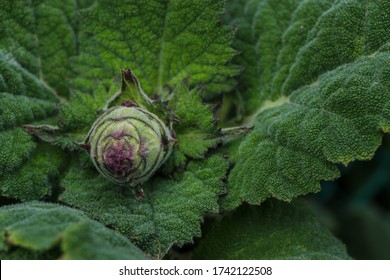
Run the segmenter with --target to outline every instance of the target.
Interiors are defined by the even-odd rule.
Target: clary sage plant
[[[323,181],[332,181],[344,174],[342,167],[354,161],[371,159],[382,144],[384,135],[390,131],[390,0],[169,0],[120,1],[116,0],[38,0],[0,0],[0,237],[0,258],[141,258],[169,258],[177,246],[187,245],[193,258],[279,259],[284,258],[348,258],[344,245],[316,221],[309,208],[295,198],[321,191]],[[222,223],[212,219],[222,214]]]

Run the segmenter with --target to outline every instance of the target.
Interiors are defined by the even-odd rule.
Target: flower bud
[[[92,161],[100,173],[110,180],[120,184],[127,184],[134,186],[141,184],[149,179],[165,161],[169,157],[175,140],[167,126],[154,114],[134,103],[128,106],[116,106],[112,107],[103,113],[94,123],[88,135],[86,144],[89,148]]]

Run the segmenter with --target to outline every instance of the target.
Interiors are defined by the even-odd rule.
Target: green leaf
[[[308,207],[301,200],[290,204],[274,200],[270,200],[260,206],[243,206],[234,212],[227,215],[219,222],[215,221],[207,227],[205,236],[200,242],[193,255],[193,259],[251,259],[255,260],[264,259],[349,259],[345,246],[328,231],[320,225]]]
[[[61,253],[60,251],[59,253],[57,248],[52,249],[54,250],[49,250],[46,252],[38,252],[32,251],[22,248],[14,248],[10,251],[6,253],[0,251],[0,255],[1,259],[8,260],[50,260],[57,259],[60,257]]]
[[[190,90],[185,84],[179,84],[173,91],[173,96],[168,105],[172,110],[179,121],[173,127],[176,135],[177,141],[174,147],[173,154],[168,160],[167,165],[178,166],[183,166],[187,158],[199,159],[204,158],[206,153],[210,148],[214,148],[220,141],[220,134],[217,129],[211,106],[202,103],[201,92],[199,89],[194,89]]]
[[[11,53],[21,65],[38,78],[45,81],[61,95],[67,95],[69,91],[68,86],[68,80],[74,76],[69,59],[79,53],[79,25],[78,12],[80,8],[88,6],[90,1],[71,1],[51,0],[27,1],[17,0],[13,1],[1,0],[0,5],[1,9],[0,14],[0,48]]]
[[[8,130],[0,133],[0,178],[5,174],[11,172],[20,166],[23,162],[23,161],[29,157],[37,145],[31,141],[31,137],[20,128],[17,128],[13,130]]]
[[[299,0],[284,0],[280,1],[264,0],[255,0],[243,1],[237,0],[228,2],[228,10],[230,13],[230,20],[232,25],[239,27],[233,45],[233,47],[242,53],[236,57],[235,62],[245,68],[240,78],[240,82],[237,90],[242,94],[245,101],[243,105],[243,114],[248,115],[255,112],[260,105],[266,100],[275,99],[280,93],[273,94],[271,84],[274,74],[274,69],[276,68],[278,55],[283,45],[283,33],[290,27],[290,19],[298,5]]]
[[[79,92],[77,92],[71,95],[69,103],[63,104],[60,109],[59,124],[60,129],[65,132],[72,132],[84,133],[84,138],[90,128],[90,127],[97,118],[99,116],[98,111],[102,109],[107,101],[113,93],[115,91],[114,86],[107,88],[101,85],[95,88],[94,93],[90,95]]]
[[[10,53],[5,52],[1,49],[2,45],[0,43],[0,92],[2,92],[17,95],[21,95],[32,98],[41,99],[47,101],[55,102],[58,101],[55,93],[46,83],[39,79],[26,69],[20,65]],[[34,99],[27,99],[21,101],[24,106],[28,101],[30,105]],[[45,103],[45,107],[48,109],[49,103]],[[6,98],[11,102],[10,97],[3,97]],[[37,104],[35,108],[39,106]],[[43,103],[39,104],[42,106]]]
[[[199,159],[204,158],[207,151],[217,146],[221,139],[221,135],[217,129],[211,106],[203,103],[200,89],[189,89],[185,83],[180,83],[174,88],[170,99],[163,103],[144,103],[140,101],[140,97],[133,96],[140,93],[128,92],[128,86],[127,82],[124,86],[126,91],[120,91],[115,94],[115,84],[106,89],[103,85],[98,85],[92,95],[79,93],[72,94],[69,103],[62,105],[60,111],[59,132],[68,136],[75,142],[82,142],[94,121],[98,117],[100,112],[112,104],[120,104],[134,97],[131,101],[137,101],[160,116],[168,125],[176,119],[178,120],[172,125],[178,142],[174,145],[173,153],[165,165],[165,171],[170,174],[174,168],[179,166],[183,167],[188,159]],[[57,134],[54,141],[58,144],[64,143]],[[138,90],[142,87],[137,81]]]
[[[57,112],[55,105],[51,102],[44,100],[25,96],[21,96],[13,95],[9,93],[1,93],[0,98],[0,131],[17,126],[28,123],[35,120],[43,119]]]
[[[44,145],[37,145],[28,134],[22,131],[19,127],[26,124],[33,123],[48,119],[58,113],[57,107],[58,97],[56,92],[45,81],[49,81],[54,88],[63,90],[62,94],[68,92],[64,88],[69,67],[63,67],[70,54],[65,52],[64,47],[68,47],[69,40],[73,43],[73,38],[66,35],[63,26],[68,20],[63,16],[58,16],[64,12],[53,6],[58,5],[70,5],[52,2],[48,6],[41,2],[27,3],[23,1],[1,1],[0,22],[0,139],[0,195],[7,197],[22,200],[40,199],[50,194],[54,177],[58,175],[62,154]],[[58,36],[62,36],[62,41],[58,40]]]
[[[14,40],[25,40],[24,33],[20,34],[14,29],[23,29],[24,24],[17,24],[17,20],[26,20],[25,24],[29,24],[25,8],[18,7],[22,2],[14,1],[12,11],[21,15],[11,14],[11,4],[4,0],[0,4],[2,8],[0,12],[0,32],[1,36],[0,43],[0,195],[23,200],[38,199],[49,193],[50,184],[48,178],[57,173],[57,167],[50,165],[57,162],[58,153],[52,150],[42,152],[32,140],[30,136],[17,127],[22,125],[43,120],[56,115],[58,111],[56,104],[58,100],[55,92],[43,81],[32,74],[29,70],[34,71],[38,70],[28,63],[34,56],[26,50],[31,46],[31,42],[22,45]],[[26,69],[20,65],[10,53],[11,52],[27,66],[32,66]],[[50,153],[51,159],[44,158]]]
[[[124,237],[98,223],[87,218],[82,212],[66,207],[54,204],[35,202],[20,204],[0,208],[0,230],[1,234],[0,249],[0,254],[2,259],[14,258],[40,258],[49,256],[53,258],[55,249],[59,249],[58,258],[65,259],[145,259],[144,254]]]
[[[70,58],[78,54],[80,50],[79,35],[79,9],[90,5],[91,1],[87,0],[71,1],[25,1],[17,0],[12,2],[6,1],[0,1],[0,140],[0,194],[7,197],[22,200],[39,199],[51,194],[54,181],[59,174],[65,156],[56,150],[45,146],[36,149],[36,145],[32,138],[20,129],[20,125],[44,123],[48,121],[58,113],[57,102],[64,100],[58,96],[67,96],[69,92],[68,81],[77,74],[71,69]],[[65,137],[60,144],[67,147],[71,146],[72,142]]]
[[[32,152],[27,161],[20,164],[10,172],[1,174],[0,179],[0,195],[7,197],[25,201],[43,199],[44,197],[52,195],[53,189],[57,187],[56,178],[60,176],[60,171],[61,171],[65,155],[47,144],[40,143],[34,151]],[[20,158],[14,158],[15,162],[20,163]]]
[[[308,30],[305,41],[300,29],[293,23],[280,39],[291,38],[297,33],[297,45],[292,48],[291,41],[285,41],[280,50],[277,62],[283,61],[284,66],[273,68],[272,73],[274,77],[281,75],[283,83],[272,80],[264,81],[286,96],[278,95],[276,102],[267,102],[259,95],[256,113],[247,119],[254,122],[256,128],[243,142],[239,148],[238,160],[230,175],[228,187],[229,194],[221,200],[221,205],[226,209],[232,209],[244,201],[254,204],[258,204],[270,197],[288,201],[297,196],[320,190],[320,180],[333,180],[340,175],[336,165],[340,163],[345,165],[354,160],[369,160],[381,143],[383,133],[389,131],[390,93],[390,55],[388,45],[390,37],[390,5],[388,1],[351,1],[335,1],[315,22],[308,8],[315,4],[311,1],[302,1],[293,14],[302,15],[294,19],[301,24],[307,20],[315,25]],[[251,87],[243,85],[248,91],[248,102],[251,102]],[[318,16],[320,7],[324,8],[328,5],[321,5],[312,11]],[[269,35],[272,30],[263,30],[260,37]],[[290,1],[280,1],[280,5],[290,6]],[[275,99],[271,94],[263,93],[271,99]],[[288,75],[284,77],[286,73],[285,67],[289,67]],[[295,58],[286,60],[288,54]],[[263,19],[254,17],[257,22]],[[256,15],[261,16],[261,9]]]
[[[102,110],[106,110],[112,106],[121,105],[125,104],[131,102],[136,103],[132,105],[137,105],[145,107],[149,111],[154,113],[155,106],[153,106],[157,104],[152,105],[153,101],[144,93],[139,81],[130,68],[127,70],[121,69],[121,89],[114,95],[110,99]]]
[[[44,145],[37,145],[28,134],[23,131],[19,126],[33,122],[38,122],[53,116],[58,112],[56,104],[57,98],[54,92],[44,83],[18,64],[10,54],[6,54],[0,51],[0,75],[4,82],[1,87],[0,99],[0,195],[15,199],[24,200],[39,199],[51,193],[51,181],[58,173],[62,154]]]
[[[118,77],[119,68],[131,68],[139,79],[145,92],[150,95],[162,93],[164,86],[173,86],[189,76],[190,86],[204,84],[208,94],[221,92],[230,89],[234,81],[228,78],[237,73],[237,68],[228,64],[234,54],[233,49],[229,46],[233,36],[232,29],[219,23],[219,16],[223,12],[224,0],[207,0],[185,1],[177,0],[165,1],[149,0],[145,1],[100,1],[94,8],[81,13],[84,20],[84,29],[88,35],[83,36],[82,45],[82,55],[78,62],[79,77],[73,81],[78,88],[90,89],[96,81],[112,81],[113,77]]]
[[[115,229],[132,240],[137,245],[155,258],[162,258],[173,244],[182,244],[192,241],[192,236],[201,236],[200,223],[206,213],[218,212],[217,194],[223,191],[222,179],[225,175],[228,166],[225,160],[220,157],[212,157],[203,161],[190,163],[187,171],[182,174],[176,174],[175,178],[169,180],[158,177],[148,182],[144,187],[144,199],[136,200],[131,188],[115,185],[109,182],[92,170],[81,170],[76,163],[62,182],[65,192],[60,196],[60,200],[72,206],[82,210],[91,217]]]
[[[353,62],[360,57],[369,56],[375,53],[385,44],[389,42],[390,38],[390,34],[389,30],[390,26],[390,5],[389,1],[383,0],[366,0],[362,1],[358,0],[350,0],[348,1],[335,1],[331,7],[324,13],[319,18],[316,24],[308,35],[305,45],[301,47],[281,89],[283,94],[289,94],[294,90],[301,86],[310,84],[316,81],[319,75],[335,68],[341,65]]]

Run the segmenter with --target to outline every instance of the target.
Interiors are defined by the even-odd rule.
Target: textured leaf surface
[[[63,163],[63,158],[65,155],[47,144],[39,144],[27,161],[18,168],[11,172],[2,174],[0,178],[0,195],[25,201],[41,199],[52,194],[53,189],[57,187],[56,179],[60,174],[60,169]]]
[[[21,125],[46,119],[56,114],[57,110],[56,104],[57,98],[52,90],[42,81],[20,66],[11,55],[0,52],[0,78],[3,82],[0,85],[0,195],[23,200],[39,199],[50,193],[51,182],[50,181],[52,177],[58,174],[58,169],[61,154],[47,146],[43,145],[37,145],[31,138],[31,137],[20,128]]]
[[[296,9],[291,7],[292,1],[277,1],[286,9],[292,9],[290,13],[283,13],[284,17],[292,17],[288,27],[281,35],[270,29],[260,31],[254,29],[250,36],[244,35],[258,22],[268,21],[261,15],[269,9],[263,6],[272,1],[249,1],[247,5],[259,4],[253,17],[245,17],[253,21],[253,25],[248,26],[244,25],[241,35],[250,40],[271,36],[279,36],[280,48],[272,61],[257,74],[262,79],[261,86],[251,83],[252,79],[257,79],[255,75],[247,78],[244,74],[241,92],[251,105],[252,99],[257,101],[256,108],[248,109],[249,114],[255,112],[249,119],[254,121],[255,129],[240,146],[237,164],[231,172],[228,189],[229,193],[222,201],[223,208],[231,209],[240,204],[242,199],[256,205],[271,196],[288,201],[297,196],[320,190],[320,180],[330,180],[339,176],[337,163],[347,164],[354,159],[363,160],[370,159],[381,142],[382,134],[389,131],[389,104],[390,56],[388,44],[390,37],[390,3],[386,1],[336,1],[331,5],[326,1],[300,1]],[[270,58],[265,51],[256,53],[260,60]],[[242,60],[245,65],[245,56],[254,57],[244,50]],[[272,79],[266,79],[265,71],[272,73]],[[265,102],[265,98],[276,99],[274,103]],[[304,36],[302,29],[307,30]]]
[[[145,259],[144,254],[124,237],[98,223],[87,218],[82,212],[54,204],[34,202],[10,206],[0,207],[0,225],[1,237],[0,254],[2,259],[15,258],[15,259],[26,258],[37,258],[54,257],[57,249],[58,258],[67,259]]]
[[[290,204],[274,200],[270,200],[260,206],[243,206],[236,211],[223,218],[221,222],[217,222],[210,224],[206,231],[205,238],[201,241],[195,251],[193,258],[198,259],[320,259],[350,259],[345,249],[344,245],[322,226],[318,222],[308,207],[301,200]]]
[[[90,128],[99,115],[100,111],[104,106],[107,101],[114,92],[113,87],[109,89],[100,86],[96,87],[93,94],[86,94],[78,92],[71,94],[69,103],[63,104],[60,109],[57,131],[54,138],[54,143],[62,146],[64,145],[73,150],[79,148],[74,143],[82,143],[85,139]]]
[[[232,24],[239,27],[233,45],[235,49],[239,50],[242,53],[236,57],[236,62],[245,69],[240,77],[239,90],[244,96],[244,114],[248,115],[256,111],[257,109],[265,100],[274,99],[275,97],[271,95],[271,83],[277,63],[277,59],[279,52],[282,47],[282,37],[283,33],[289,26],[291,17],[300,0],[284,0],[280,1],[264,0],[253,0],[245,1],[238,0],[228,2],[228,11],[229,9]]]
[[[118,72],[121,67],[126,68],[131,67],[140,81],[146,93],[151,95],[162,93],[164,85],[173,86],[188,77],[191,85],[204,84],[208,91],[217,93],[229,89],[232,85],[232,80],[227,79],[238,71],[234,66],[226,66],[235,52],[229,46],[233,36],[232,29],[219,23],[219,16],[223,11],[224,1],[205,0],[187,1],[177,0],[165,1],[149,0],[147,1],[101,1],[92,9],[85,12],[82,16],[85,20],[84,27],[88,34],[82,41],[84,54],[79,61],[80,77],[74,81],[79,88],[90,89],[96,81],[111,81],[114,76],[119,77]]]
[[[84,211],[91,217],[111,226],[129,238],[142,249],[156,258],[162,258],[173,243],[182,244],[192,241],[192,236],[200,236],[200,223],[206,213],[218,211],[217,194],[222,191],[222,179],[225,175],[227,168],[227,164],[225,160],[219,157],[212,157],[200,162],[190,163],[187,171],[173,179],[167,180],[158,177],[154,180],[149,181],[144,188],[144,198],[140,201],[136,200],[130,188],[118,186],[109,182],[92,170],[81,170],[77,164],[73,167],[62,183],[65,191],[59,198],[68,204]]]
[[[0,14],[0,47],[4,50],[13,54],[16,59],[21,65],[38,78],[45,81],[58,92],[63,95],[67,95],[69,90],[67,84],[69,79],[74,76],[69,61],[70,57],[76,55],[79,51],[79,41],[78,36],[79,28],[78,9],[88,6],[88,1],[67,1],[55,0],[47,1],[43,0],[35,1],[27,1],[19,0],[13,1],[1,0],[0,5],[1,9]]]
[[[79,52],[78,25],[78,10],[89,5],[89,1],[18,1],[0,1],[1,8],[0,13],[0,195],[23,200],[40,199],[50,194],[54,179],[59,173],[62,154],[46,145],[37,145],[28,134],[21,130],[21,125],[41,122],[46,123],[47,119],[58,114],[57,105],[59,95],[67,95],[69,91],[68,80],[76,74],[71,70],[70,57],[75,55]]]
[[[173,126],[176,136],[177,142],[174,147],[173,152],[167,163],[168,166],[183,166],[187,158],[202,159],[208,150],[214,147],[218,144],[220,135],[217,131],[216,123],[214,119],[211,106],[202,103],[201,93],[199,89],[190,90],[184,84],[179,84],[174,90],[173,97],[168,104],[179,120],[178,123]]]
[[[162,112],[160,107],[156,107],[154,112],[169,125],[169,115],[172,111],[178,122],[173,124],[173,127],[177,140],[173,148],[173,153],[164,167],[165,172],[171,173],[175,167],[183,167],[188,159],[200,159],[205,157],[206,152],[210,149],[215,147],[220,141],[220,134],[217,129],[211,106],[203,103],[200,89],[189,89],[184,83],[180,83],[173,89],[172,96],[166,105],[169,108]],[[69,103],[61,106],[59,126],[60,130],[71,138],[75,142],[82,142],[90,129],[91,126],[101,111],[106,105],[107,101],[119,90],[113,85],[108,89],[101,85],[96,87],[93,95],[78,93],[72,94]],[[125,101],[125,95],[117,102]]]

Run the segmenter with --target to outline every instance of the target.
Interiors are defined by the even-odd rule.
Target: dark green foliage
[[[5,32],[2,48],[15,56],[20,63],[35,75],[30,74],[16,63],[9,54],[4,55],[4,65],[2,72],[2,89],[15,94],[20,94],[38,98],[43,97],[42,92],[55,96],[55,92],[42,81],[46,80],[59,94],[66,94],[67,90],[63,92],[68,79],[73,76],[73,70],[66,73],[70,56],[75,56],[79,50],[99,51],[99,55],[84,64],[83,59],[90,55],[85,51],[78,61],[83,61],[75,69],[79,74],[74,83],[84,79],[86,75],[95,75],[92,66],[94,59],[99,58],[107,62],[107,57],[113,50],[115,54],[123,43],[119,39],[115,48],[103,50],[90,45],[87,33],[79,34],[79,19],[76,11],[80,6],[87,5],[78,3],[70,8],[70,2],[63,4],[52,1],[48,6],[42,1],[13,10],[20,2],[13,6],[7,5],[3,13],[5,20],[10,27],[15,26],[16,31],[9,27]],[[200,81],[208,85],[208,92],[219,92],[233,82],[226,82],[227,78],[236,72],[235,67],[224,67],[234,53],[228,45],[232,37],[232,30],[215,23],[222,9],[223,1],[206,4],[213,9],[203,9],[206,3],[193,3],[171,2],[169,11],[166,16],[170,18],[163,27],[161,38],[155,38],[159,43],[151,42],[162,59],[157,61],[152,55],[149,61],[158,62],[153,87],[158,88],[163,97],[162,86],[167,83],[173,86],[191,74],[191,84],[195,85]],[[42,198],[52,194],[53,188],[57,189],[59,171],[63,170],[61,158],[54,149],[34,151],[35,144],[18,128],[14,134],[8,132],[4,134],[2,144],[5,148],[0,161],[4,168],[1,185],[2,195],[23,200]],[[30,127],[28,131],[35,131],[40,138],[51,143],[72,150],[76,149],[74,143],[82,141],[90,127],[107,101],[118,89],[119,84],[111,83],[112,79],[124,64],[121,56],[110,60],[110,64],[117,63],[103,77],[109,81],[102,83],[93,76],[90,81],[98,81],[88,90],[93,90],[90,95],[81,92],[73,93],[69,103],[61,104],[58,127],[51,128],[52,132],[45,131],[38,127]],[[176,147],[174,158],[182,158],[171,163],[170,172],[178,165],[184,166],[187,157],[202,158],[208,149],[217,145],[217,135],[210,107],[203,104],[198,92],[182,86],[176,87],[171,104],[181,121],[175,128],[181,144]],[[56,113],[54,104],[37,100],[19,98],[21,102],[17,102],[16,97],[9,94],[3,97],[11,100],[4,115],[4,126],[12,127],[30,123],[49,117]],[[91,10],[83,13],[84,27],[99,30],[104,27],[103,33],[95,32],[94,40],[109,41],[118,29],[116,25],[119,17],[112,17],[111,13],[117,14],[117,8],[133,14],[133,10],[120,5],[102,2]],[[63,31],[62,35],[56,34],[64,40],[61,51],[57,49],[57,60],[49,59],[45,47],[50,47],[50,53],[56,49],[57,41],[42,47],[41,42],[48,42],[54,38],[42,30],[44,21],[51,12],[56,15],[64,13],[52,22]],[[194,12],[193,22],[184,28],[181,36],[176,35],[176,20],[188,20],[186,13],[179,7],[189,5],[188,10]],[[218,190],[214,190],[210,203],[203,208],[215,211],[216,193],[221,191],[219,186]],[[25,44],[25,49],[21,53],[24,38],[19,33],[31,33],[33,40],[31,44]],[[130,61],[142,61],[146,68],[146,58],[130,52]],[[196,33],[199,38],[193,41],[193,49],[189,49],[185,40]],[[151,90],[150,77],[141,75],[141,80],[146,89]],[[13,135],[19,137],[21,148],[4,141],[11,140]],[[147,5],[131,4],[145,10],[144,14],[157,15],[146,9]],[[179,41],[164,43],[169,33]],[[179,47],[187,52],[188,56],[176,56]],[[221,165],[222,169],[219,181],[225,174],[227,165]],[[63,59],[65,68],[53,65]],[[28,108],[23,107],[29,101],[34,104]],[[183,240],[190,240],[192,235],[183,236]],[[106,19],[113,22],[107,25],[102,19]],[[144,69],[140,67],[134,67],[136,72]],[[148,50],[148,45],[142,45],[143,50]],[[125,33],[134,37],[136,32]],[[34,26],[26,26],[29,20]],[[198,139],[202,141],[202,145],[197,145]],[[73,35],[73,44],[68,40]],[[45,71],[52,66],[54,71]],[[26,89],[26,84],[35,86]],[[192,111],[187,112],[187,107],[192,107]],[[203,116],[204,121],[200,122],[199,116]],[[17,50],[11,46],[21,46]],[[178,69],[188,62],[188,66]],[[207,29],[210,36],[205,36]],[[89,71],[82,71],[85,66]],[[174,77],[172,82],[166,81]],[[105,67],[98,71],[109,69]],[[58,71],[64,71],[60,76]],[[151,24],[158,23],[151,20]],[[174,64],[172,58],[177,59]],[[9,32],[15,31],[16,35]],[[63,138],[60,133],[65,133]],[[197,219],[201,219],[202,213]]]
[[[57,111],[55,105],[51,102],[39,99],[23,96],[18,96],[7,93],[1,93],[0,100],[0,131],[23,124],[26,124],[32,121],[37,120],[43,119],[56,113]]]
[[[55,178],[58,177],[65,154],[61,153],[56,148],[49,146],[51,145],[41,143],[38,146],[30,156],[27,162],[14,166],[13,171],[5,172],[0,176],[0,194],[7,197],[14,198],[24,201],[41,199],[52,194],[52,188],[56,188],[56,183]]]
[[[69,1],[0,1],[0,202],[1,258],[55,259],[136,258],[164,258],[172,246],[193,243],[193,237],[201,237],[195,256],[199,258],[277,258],[288,259],[349,258],[340,243],[318,224],[306,206],[299,202],[285,203],[298,196],[320,191],[320,181],[339,178],[339,167],[355,160],[370,160],[381,143],[383,134],[390,131],[390,2],[386,0],[248,0],[223,0]],[[95,120],[109,105],[109,100],[118,105],[128,98],[121,90],[121,69],[132,69],[139,82],[123,91],[128,94],[146,91],[151,103],[135,100],[155,113],[174,130],[176,139],[172,155],[152,179],[143,185],[143,199],[139,187],[119,186],[109,182],[98,174],[81,145]],[[226,138],[223,133],[230,124],[255,126],[246,137]],[[209,224],[205,229],[208,235],[202,236],[201,225],[206,214],[228,213],[221,223]],[[60,201],[80,211],[52,204],[27,203],[31,200]],[[258,205],[241,207],[234,211],[242,202]],[[140,247],[145,253],[140,252],[129,241]],[[9,208],[4,204],[22,203]]]
[[[99,115],[98,112],[100,110],[104,107],[105,103],[110,96],[109,92],[107,92],[105,88],[100,87],[95,90],[94,95],[85,94],[81,93],[76,93],[71,96],[69,103],[62,106],[60,112],[60,120],[59,125],[62,130],[67,131],[72,131],[83,132],[84,136],[85,137],[90,127]]]
[[[281,1],[263,0],[254,0],[244,1],[237,0],[229,2],[228,8],[230,12],[229,20],[231,24],[239,27],[233,47],[243,52],[235,59],[236,63],[245,67],[238,90],[243,94],[243,101],[244,115],[254,114],[268,100],[274,100],[283,95],[290,95],[295,89],[316,81],[319,75],[346,63],[353,62],[356,58],[373,54],[389,41],[389,15],[390,3],[385,0],[370,1],[350,0],[335,1],[321,0],[285,0]]]
[[[330,180],[338,177],[337,163],[347,164],[354,160],[369,160],[381,143],[383,133],[389,131],[389,106],[390,54],[386,48],[379,49],[388,39],[388,19],[383,10],[390,12],[389,1],[376,1],[375,6],[369,1],[336,1],[315,23],[314,27],[307,33],[306,41],[299,40],[295,43],[304,45],[294,48],[297,55],[291,62],[289,73],[279,91],[289,96],[281,96],[274,102],[265,102],[261,96],[256,95],[259,101],[256,114],[248,118],[255,124],[255,129],[243,142],[239,148],[239,158],[229,177],[228,194],[222,201],[223,208],[232,209],[240,204],[242,200],[247,201],[252,204],[258,204],[270,197],[288,201],[297,196],[320,190],[320,180]],[[296,13],[305,10],[305,5],[313,5],[312,1],[302,1]],[[297,39],[302,37],[300,29],[288,29],[284,36],[292,36],[291,32],[298,32]],[[304,13],[310,22],[314,22],[310,13]],[[264,30],[265,36],[271,36],[272,30]],[[248,101],[252,98],[250,87],[244,85],[250,95]],[[281,47],[280,54],[284,57],[285,48]],[[263,19],[259,11],[257,20]],[[285,46],[290,48],[291,42]],[[265,91],[259,87],[260,93]],[[312,11],[318,13],[318,8]],[[357,47],[356,42],[362,43]],[[327,7],[324,2],[322,8]],[[260,11],[266,8],[259,7]]]
[[[263,0],[251,0],[249,1],[230,1],[228,8],[231,12],[231,24],[239,27],[233,46],[243,53],[236,57],[236,62],[245,67],[240,79],[240,83],[238,89],[244,96],[245,100],[244,104],[240,104],[243,108],[245,116],[255,112],[260,105],[266,100],[277,98],[280,93],[276,93],[271,96],[272,87],[271,83],[277,63],[277,58],[283,43],[281,39],[284,31],[289,27],[290,19],[300,0],[287,0],[283,1]]]
[[[237,68],[227,64],[235,53],[229,45],[233,37],[232,29],[218,23],[220,14],[223,10],[224,1],[206,0],[186,1],[180,0],[166,1],[148,0],[146,1],[129,1],[125,3],[120,1],[100,1],[93,9],[83,12],[84,30],[93,35],[86,38],[82,47],[83,55],[78,59],[80,75],[75,84],[81,88],[90,88],[97,81],[112,81],[113,77],[119,77],[118,71],[122,67],[131,67],[140,81],[146,93],[151,95],[160,94],[165,86],[173,86],[188,77],[191,85],[203,84],[206,88],[208,95],[230,89],[233,83],[229,77],[237,73]]]
[[[84,211],[91,217],[114,228],[129,238],[142,249],[156,258],[162,258],[173,243],[182,244],[192,241],[192,236],[200,236],[200,222],[205,214],[218,211],[217,196],[222,190],[222,179],[225,175],[227,167],[226,161],[219,157],[212,157],[204,161],[191,163],[184,174],[180,174],[174,179],[164,179],[157,177],[148,182],[144,187],[144,193],[145,197],[141,200],[136,200],[130,188],[116,185],[106,180],[95,171],[87,170],[81,170],[77,164],[72,168],[62,183],[65,191],[60,197],[61,201]]]
[[[79,53],[79,25],[78,12],[80,8],[87,7],[91,1],[62,1],[60,0],[48,1],[41,0],[37,1],[27,1],[17,0],[13,1],[1,0],[0,5],[1,9],[0,14],[0,45],[2,49],[11,53],[21,65],[38,78],[45,81],[61,95],[67,95],[69,91],[68,86],[68,81],[75,75],[69,62],[69,58]]]
[[[179,84],[173,91],[173,98],[168,104],[178,118],[178,123],[174,125],[174,128],[177,139],[177,143],[174,147],[173,153],[166,166],[182,166],[185,162],[186,158],[200,159],[205,157],[206,152],[211,148],[216,146],[220,141],[220,136],[216,128],[216,124],[212,112],[212,108],[208,105],[202,103],[201,95],[200,91],[196,89],[190,90],[183,84]]]
[[[0,74],[3,79],[2,90],[7,92],[0,92],[0,195],[21,200],[41,199],[46,195],[50,194],[51,183],[51,179],[58,174],[62,154],[48,146],[42,145],[37,148],[37,144],[33,141],[32,137],[21,129],[21,125],[43,120],[53,116],[57,113],[57,107],[55,103],[57,98],[53,91],[43,82],[24,69],[15,61],[11,55],[0,52]]]
[[[282,88],[282,94],[289,94],[300,86],[309,84],[317,80],[318,75],[335,68],[346,63],[350,63],[363,56],[369,56],[374,54],[386,43],[390,40],[390,34],[388,31],[390,28],[390,3],[386,0],[352,0],[348,1],[336,1],[318,20],[315,26],[310,32],[304,46],[298,52],[295,62],[291,67],[290,72]]]
[[[57,101],[55,93],[49,86],[30,72],[21,66],[14,58],[10,53],[4,52],[4,50],[0,50],[0,92],[8,93],[16,95],[22,95],[35,98],[53,102]]]
[[[11,172],[22,164],[24,160],[28,158],[36,146],[36,144],[31,141],[31,137],[20,128],[17,128],[13,130],[8,130],[4,132],[0,133],[0,177],[5,174]]]
[[[219,222],[209,223],[205,230],[206,232],[205,238],[200,242],[194,253],[193,259],[277,259],[349,259],[344,246],[326,230],[320,225],[308,207],[301,200],[290,204],[274,200],[270,200],[260,206],[255,207],[246,205],[231,213]]]
[[[11,206],[7,206],[0,208],[0,230],[1,234],[0,247],[0,254],[2,259],[9,257],[15,259],[25,258],[32,259],[36,258],[39,259],[57,256],[62,259],[145,259],[144,254],[124,237],[113,231],[106,228],[100,224],[87,218],[82,212],[54,204],[34,202]]]

